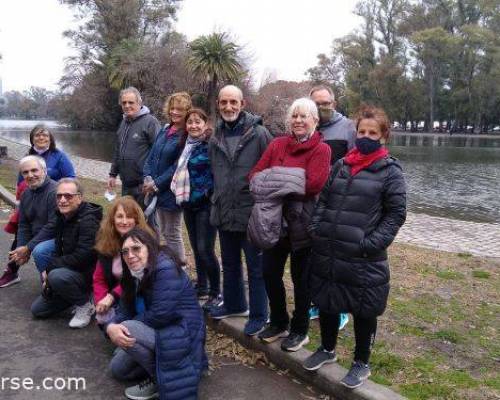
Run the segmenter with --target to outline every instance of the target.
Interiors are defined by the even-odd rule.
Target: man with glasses
[[[57,205],[56,218],[44,232],[55,237],[55,252],[47,261],[45,265],[40,266],[42,277],[42,294],[32,304],[31,311],[35,317],[44,318],[51,316],[70,307],[75,307],[75,313],[68,325],[72,328],[82,328],[88,325],[95,310],[91,300],[92,276],[96,261],[95,238],[102,216],[102,207],[83,200],[83,189],[79,181],[73,178],[62,178],[57,185],[56,197]]]
[[[122,182],[122,195],[132,195],[140,205],[144,206],[142,190],[143,178],[143,169],[145,160],[149,152],[160,129],[160,124],[156,118],[150,114],[149,108],[142,104],[142,99],[138,90],[133,87],[128,87],[120,92],[119,100],[123,113],[123,118],[119,126],[117,133],[117,139],[108,181],[108,189],[113,190],[116,184],[116,178],[119,174]]]
[[[27,184],[27,188],[21,197],[19,207],[19,221],[17,235],[17,247],[9,253],[9,264],[8,269],[2,277],[1,287],[9,286],[20,281],[18,273],[19,266],[27,263],[32,254],[37,267],[45,261],[46,255],[52,253],[54,246],[53,235],[45,229],[55,217],[56,202],[55,198],[56,184],[48,175],[45,160],[39,156],[29,155],[20,160],[19,165],[20,173]]]
[[[347,152],[354,147],[356,136],[356,129],[353,122],[335,110],[336,104],[335,97],[332,90],[328,86],[320,85],[312,88],[308,96],[317,104],[320,120],[318,128],[323,135],[324,141],[331,147],[332,153],[331,164],[345,156]]]

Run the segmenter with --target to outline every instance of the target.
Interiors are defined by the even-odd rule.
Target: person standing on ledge
[[[108,181],[108,189],[112,191],[115,187],[117,177],[119,174],[122,182],[122,196],[130,195],[144,208],[144,196],[142,191],[143,179],[143,169],[145,161],[151,149],[157,134],[161,127],[158,121],[150,112],[149,108],[143,105],[141,96],[138,90],[133,87],[129,87],[120,91],[119,102],[123,111],[123,119],[120,124],[117,133],[117,138]]]

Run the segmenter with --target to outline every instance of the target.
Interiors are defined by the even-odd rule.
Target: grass
[[[463,399],[482,400],[500,397],[500,376],[497,363],[500,359],[500,343],[498,332],[500,325],[500,261],[478,257],[465,253],[454,254],[419,248],[407,245],[395,244],[389,250],[391,273],[391,292],[386,312],[379,320],[376,342],[371,357],[372,374],[371,380],[387,386],[412,400],[442,399],[447,400]],[[340,332],[337,345],[339,364],[347,368],[351,365],[354,345],[353,320]],[[109,203],[102,197],[106,184],[82,178],[86,200],[102,204],[106,210]],[[0,164],[0,183],[13,191],[15,179],[15,168]],[[317,320],[311,322],[310,342],[305,348],[314,351],[320,343],[319,325]],[[285,276],[285,283],[289,296],[289,310],[293,310],[292,286],[288,271]],[[223,339],[218,337],[212,340],[217,347]],[[191,254],[186,234],[185,239],[188,255]]]

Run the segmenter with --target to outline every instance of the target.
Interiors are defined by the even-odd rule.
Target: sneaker
[[[2,276],[0,278],[0,288],[2,288],[10,286],[20,282],[20,278],[18,274],[19,273],[14,273],[11,269],[7,267],[4,272]]]
[[[337,360],[337,358],[335,350],[331,351],[332,352],[325,350],[321,345],[314,353],[305,360],[302,365],[304,369],[310,371],[314,371],[318,369],[324,365],[324,364],[333,363]]]
[[[245,325],[244,330],[245,335],[249,336],[253,336],[257,335],[262,332],[265,328],[266,324],[266,322],[261,320],[248,320]]]
[[[293,352],[297,351],[302,348],[302,346],[309,343],[309,339],[308,335],[303,335],[295,333],[290,333],[288,337],[281,343],[281,349],[284,351]]]
[[[249,311],[247,310],[242,311],[238,312],[231,312],[227,310],[223,304],[222,305],[216,306],[211,308],[210,313],[210,317],[217,320],[223,319],[231,317],[245,317],[249,315]]]
[[[199,300],[203,300],[208,299],[208,288],[204,287],[201,287],[196,284],[195,285],[195,289]]]
[[[319,317],[319,308],[317,307],[311,307],[309,310],[309,319],[311,320],[318,319]]]
[[[74,315],[69,323],[69,327],[74,328],[84,328],[90,323],[92,316],[95,312],[95,307],[90,301],[82,306],[76,306]]]
[[[204,303],[202,307],[205,312],[210,312],[210,311],[213,307],[220,306],[223,304],[223,300],[221,295],[220,294],[216,296],[209,296],[208,300]]]
[[[125,390],[125,395],[128,399],[135,400],[141,400],[158,399],[159,395],[157,389],[156,384],[150,377],[136,385],[130,387]]]
[[[369,365],[364,363],[360,361],[354,361],[349,371],[345,377],[340,381],[341,384],[351,389],[358,387],[363,384],[363,383],[371,374]]]
[[[339,330],[341,330],[346,326],[349,321],[349,315],[346,313],[341,313],[340,315]]]
[[[258,334],[258,338],[264,342],[269,343],[271,343],[275,341],[280,338],[284,338],[288,336],[289,334],[287,330],[272,325],[268,325],[263,331]]]

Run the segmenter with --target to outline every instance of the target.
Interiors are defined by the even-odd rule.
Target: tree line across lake
[[[120,88],[132,85],[142,92],[145,104],[160,116],[163,102],[170,93],[186,90],[193,95],[193,103],[214,115],[216,93],[223,84],[232,83],[244,88],[249,110],[261,115],[271,131],[284,131],[284,112],[294,99],[306,95],[313,85],[323,83],[333,87],[338,99],[338,108],[348,115],[363,102],[380,105],[399,126],[413,130],[422,129],[430,131],[439,124],[439,128],[451,132],[489,132],[498,130],[500,125],[500,0],[360,0],[353,9],[362,22],[356,30],[334,41],[330,50],[318,56],[318,63],[307,71],[307,80],[300,82],[276,80],[272,73],[263,78],[257,90],[251,83],[254,79],[249,72],[249,62],[242,48],[225,32],[215,32],[188,42],[185,36],[171,28],[179,5],[177,0],[150,1],[132,0],[60,0],[72,8],[81,24],[63,34],[78,52],[68,60],[58,93],[35,87],[22,93],[14,91],[5,93],[0,102],[0,118],[55,118],[77,129],[114,130],[121,116],[117,98]]]

